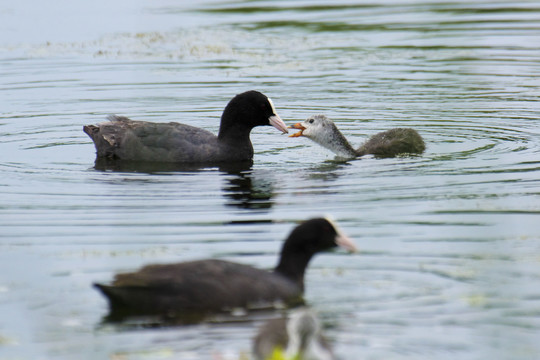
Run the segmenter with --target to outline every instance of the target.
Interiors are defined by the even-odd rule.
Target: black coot
[[[84,132],[88,134],[95,144],[98,158],[106,158],[135,161],[190,163],[213,163],[251,160],[253,156],[253,147],[249,137],[251,131],[254,127],[264,125],[271,125],[286,134],[287,128],[277,113],[271,100],[262,93],[255,91],[247,91],[236,96],[229,102],[223,112],[218,137],[206,130],[191,126],[174,122],[168,123],[156,123],[131,120],[125,117],[117,116],[109,116],[109,121],[96,125],[88,125],[83,127]]]
[[[285,241],[277,267],[272,271],[261,270],[250,266],[227,261],[210,259],[173,264],[155,265],[148,265],[136,272],[116,275],[112,285],[94,284],[109,300],[112,318],[138,314],[160,314],[176,317],[187,315],[206,314],[237,309],[270,308],[277,306],[293,306],[303,303],[304,274],[310,260],[316,253],[341,246],[351,251],[355,250],[354,243],[337,228],[328,218],[315,218],[307,221],[297,226]]]

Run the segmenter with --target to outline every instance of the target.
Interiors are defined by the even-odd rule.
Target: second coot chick
[[[254,340],[253,347],[253,353],[256,360],[334,360],[335,358],[328,343],[322,334],[322,328],[319,320],[313,311],[306,308],[301,308],[292,311],[288,317],[269,320],[262,326]]]
[[[84,132],[93,140],[98,158],[106,158],[130,161],[192,163],[209,163],[232,162],[251,160],[253,156],[253,147],[249,137],[251,131],[254,127],[264,125],[271,125],[286,134],[287,128],[277,113],[271,100],[262,93],[255,91],[247,91],[236,96],[231,100],[223,111],[219,132],[217,136],[207,130],[175,122],[167,123],[157,123],[131,120],[125,117],[117,116],[108,116],[110,121],[96,125],[88,125],[83,127]]]
[[[407,128],[395,128],[375,134],[357,149],[353,148],[334,123],[324,115],[316,115],[310,117],[302,123],[298,123],[290,127],[301,130],[302,131],[289,136],[294,137],[304,136],[342,157],[353,158],[369,154],[381,157],[393,157],[402,154],[421,154],[425,149],[425,142],[415,129]]]
[[[174,264],[149,265],[136,272],[116,275],[112,285],[94,284],[105,295],[109,302],[112,314],[116,312],[128,315],[149,314],[161,314],[180,317],[185,313],[213,313],[237,309],[270,308],[280,305],[291,306],[301,304],[304,288],[304,274],[310,260],[316,253],[340,246],[351,251],[355,251],[354,243],[338,229],[332,221],[326,218],[315,218],[307,221],[297,226],[291,233],[283,245],[279,262],[272,272],[237,263],[215,259],[193,261]]]

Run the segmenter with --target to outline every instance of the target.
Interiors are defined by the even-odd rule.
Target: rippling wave
[[[0,278],[1,343],[8,356],[71,358],[82,352],[104,358],[162,356],[200,359],[249,352],[249,342],[262,318],[240,316],[206,325],[155,331],[141,328],[161,325],[142,321],[125,327],[101,323],[106,310],[104,301],[91,288],[91,282],[111,280],[113,274],[148,264],[211,257],[231,259],[265,268],[274,267],[281,242],[296,222],[323,214],[331,214],[360,247],[360,254],[327,253],[314,259],[307,274],[306,299],[320,314],[339,358],[452,359],[536,359],[540,353],[535,336],[540,328],[539,259],[540,170],[538,116],[540,6],[535,2],[456,1],[343,3],[287,1],[258,2],[226,1],[188,5],[170,1],[154,3],[118,2],[105,14],[97,1],[84,6],[102,24],[89,26],[79,11],[66,5],[51,18],[21,15],[52,9],[12,4],[0,13],[6,39],[0,39],[0,90],[3,101],[0,117],[0,199],[0,272],[10,275]],[[255,151],[254,163],[239,167],[146,167],[96,162],[93,144],[82,131],[82,125],[99,122],[112,113],[150,121],[179,121],[217,132],[221,111],[232,95],[255,88],[271,96],[281,117],[290,124],[322,112],[331,118],[355,147],[377,132],[396,127],[414,127],[424,138],[428,148],[422,156],[377,159],[368,156],[344,162],[306,138],[289,138],[267,128],[256,128],[251,135]],[[41,33],[26,34],[14,19],[32,30],[45,18],[48,23]],[[69,24],[80,22],[81,27],[62,28],[61,17]]]

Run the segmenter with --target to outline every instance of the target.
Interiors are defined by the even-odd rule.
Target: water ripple
[[[538,41],[540,10],[536,1],[508,3],[485,1],[378,2],[371,4],[283,1],[262,2],[226,1],[191,5],[168,1],[156,3],[119,2],[113,10],[99,1],[86,4],[103,24],[87,28],[81,14],[66,3],[64,21],[81,23],[65,32],[49,8],[11,4],[0,15],[7,39],[0,42],[0,92],[4,100],[0,120],[2,159],[0,163],[0,272],[10,277],[0,279],[0,312],[6,314],[0,338],[8,357],[71,359],[73,354],[92,353],[95,358],[160,356],[197,359],[249,352],[249,342],[263,317],[219,319],[205,325],[155,331],[142,321],[125,327],[100,324],[106,310],[104,301],[90,286],[93,281],[109,281],[115,273],[149,264],[212,257],[244,262],[264,268],[274,267],[281,242],[296,223],[310,217],[330,213],[359,245],[360,254],[330,253],[314,258],[307,273],[306,299],[319,312],[339,358],[350,359],[353,353],[369,358],[423,359],[538,358],[539,296],[539,180],[538,101],[540,49]],[[282,118],[292,124],[318,112],[330,116],[355,147],[377,132],[396,127],[413,127],[426,139],[427,151],[421,156],[378,159],[367,156],[345,162],[307,139],[279,136],[269,128],[256,128],[251,135],[255,150],[254,165],[236,168],[113,167],[94,162],[94,148],[81,125],[100,122],[111,112],[149,121],[179,121],[217,132],[222,109],[233,94],[255,88],[271,96]],[[25,34],[13,19],[43,33]],[[48,16],[21,16],[41,11]],[[37,26],[45,18],[48,26]]]

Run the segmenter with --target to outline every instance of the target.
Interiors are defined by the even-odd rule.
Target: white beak
[[[287,125],[285,124],[279,116],[280,115],[275,114],[275,115],[270,116],[268,120],[269,120],[270,124],[283,133],[288,133]]]

